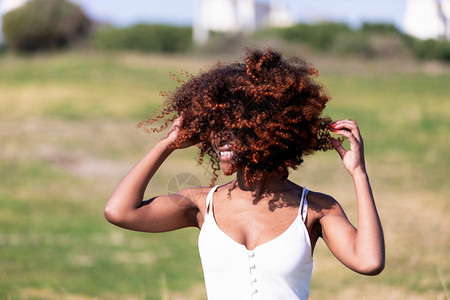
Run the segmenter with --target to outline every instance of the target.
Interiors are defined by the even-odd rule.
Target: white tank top
[[[213,195],[218,186],[214,186],[207,195],[205,220],[199,235],[199,250],[202,263],[208,300],[217,300],[262,299],[268,300],[299,299],[304,300],[308,298],[313,262],[309,235],[305,223],[307,211],[307,204],[306,197],[308,190],[303,188],[298,215],[291,225],[282,234],[271,240],[258,246],[253,250],[249,250],[243,245],[235,241],[220,229],[215,220],[213,210]]]

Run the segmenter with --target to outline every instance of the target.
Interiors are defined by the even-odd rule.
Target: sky
[[[406,0],[316,0],[284,0],[289,10],[298,21],[311,22],[320,20],[341,21],[349,24],[353,26],[359,26],[363,21],[376,22],[384,22],[396,24],[400,29],[406,4]],[[181,25],[190,25],[192,21],[194,0],[91,0],[70,0],[80,5],[90,17],[96,20],[105,21],[120,26],[125,26],[140,22],[151,23],[167,23]],[[262,2],[271,0],[257,0]]]
[[[293,0],[283,0],[296,21],[302,22],[329,21],[346,23],[353,27],[357,27],[364,22],[381,23],[391,23],[401,30],[407,0]],[[69,0],[82,7],[86,14],[94,20],[109,23],[118,26],[127,26],[139,23],[162,23],[178,25],[191,25],[192,23],[195,0]],[[7,3],[16,2],[23,2],[27,0],[0,0],[0,9]],[[270,0],[255,0],[259,2],[270,2]]]

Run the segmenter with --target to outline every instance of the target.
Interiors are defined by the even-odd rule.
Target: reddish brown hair
[[[205,153],[211,157],[213,173],[212,185],[217,178],[219,167],[219,160],[211,144],[211,132],[233,134],[234,143],[231,149],[235,152],[232,165],[242,168],[247,183],[260,179],[269,174],[278,173],[284,178],[288,178],[288,168],[296,169],[303,161],[303,156],[310,154],[317,150],[327,150],[332,148],[328,128],[332,119],[320,117],[329,99],[322,85],[313,80],[318,71],[299,58],[283,58],[278,52],[271,50],[262,51],[251,50],[244,63],[219,64],[196,76],[190,76],[189,80],[172,93],[168,94],[166,105],[161,114],[141,123],[149,131],[162,131],[178,114],[183,113],[184,121],[176,146],[189,139],[197,142],[200,150],[198,162],[202,163]],[[148,126],[161,119],[167,119],[161,128],[153,129]]]

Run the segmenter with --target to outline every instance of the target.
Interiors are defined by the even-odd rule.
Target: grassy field
[[[0,56],[0,299],[205,299],[202,271],[196,247],[198,231],[193,229],[154,235],[126,231],[108,224],[103,217],[103,206],[118,182],[159,137],[143,133],[134,126],[162,104],[159,91],[175,88],[177,84],[167,74],[183,69],[193,73],[215,62],[215,58],[78,52],[32,57]],[[321,73],[320,80],[326,85],[333,99],[326,110],[332,118],[357,118],[365,140],[368,166],[386,236],[387,262],[385,271],[377,277],[364,277],[347,270],[329,252],[321,241],[314,254],[315,264],[311,286],[311,299],[447,299],[450,288],[450,186],[448,182],[450,162],[449,140],[450,118],[450,67],[429,63],[420,64],[409,61],[366,61],[320,57],[311,54],[309,58]],[[312,155],[299,170],[292,173],[291,178],[303,186],[331,194],[341,202],[352,221],[356,220],[352,185],[335,152]],[[176,152],[160,169],[152,185],[156,193],[165,193],[174,189],[173,176],[185,172],[192,174],[204,185],[209,185],[209,169],[196,165],[195,148]]]

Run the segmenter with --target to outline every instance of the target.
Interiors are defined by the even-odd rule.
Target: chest
[[[277,208],[271,211],[268,204],[263,202],[255,204],[244,201],[219,201],[214,202],[212,209],[212,216],[219,229],[237,243],[243,245],[248,249],[253,249],[262,244],[274,239],[282,234],[292,225],[299,215],[299,206]]]

